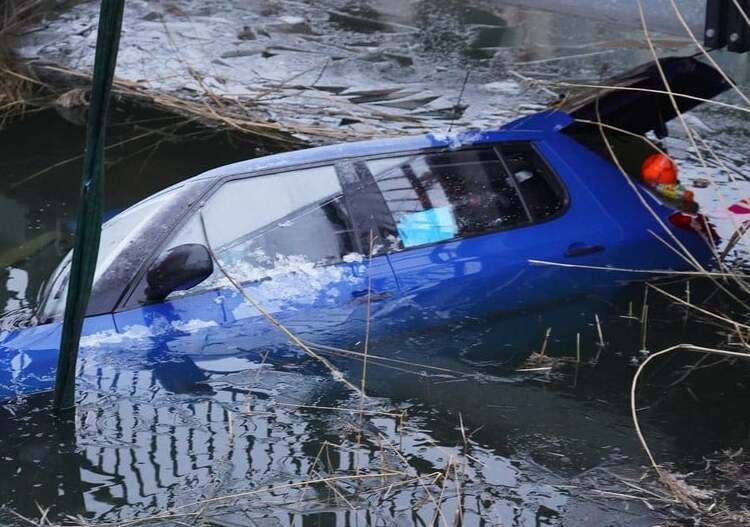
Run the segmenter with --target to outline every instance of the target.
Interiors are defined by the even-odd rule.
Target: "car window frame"
[[[474,144],[458,149],[442,147],[399,152],[372,156],[363,156],[349,159],[366,162],[370,160],[383,159],[392,159],[402,157],[415,157],[420,155],[446,153],[457,151],[484,150],[491,150],[497,156],[502,168],[510,179],[524,210],[528,221],[524,223],[510,226],[491,229],[478,233],[460,235],[449,239],[407,247],[397,250],[386,250],[376,256],[380,256],[394,254],[452,243],[514,230],[528,228],[556,220],[566,214],[570,207],[570,193],[565,181],[553,167],[537,146],[536,141],[530,140],[510,140],[478,145]],[[502,154],[501,147],[506,146],[510,148],[516,145],[527,147],[540,159],[553,181],[561,191],[561,208],[553,214],[538,220],[534,218],[514,176],[511,172]]]
[[[189,178],[161,190],[128,207],[123,213],[170,193],[176,198],[162,205],[149,220],[138,226],[142,234],[131,243],[121,247],[113,258],[109,259],[94,281],[85,313],[85,317],[114,313],[120,306],[123,296],[145,264],[146,260],[153,261],[150,255],[153,249],[161,246],[162,239],[169,234],[159,234],[159,226],[162,232],[169,228],[179,215],[174,212],[182,207],[186,213],[190,211],[194,202],[203,192],[210,183],[204,180]],[[53,292],[53,286],[63,274],[69,275],[64,279],[69,279],[71,250],[58,264],[41,286],[37,295],[37,305],[34,311],[34,319],[41,324],[61,319],[63,313],[50,310],[49,301]],[[102,225],[103,230],[107,225],[115,217]]]
[[[469,144],[457,150],[473,150],[491,149],[499,159],[503,168],[514,183],[520,199],[530,221],[521,225],[489,230],[484,232],[460,236],[446,240],[395,250],[389,250],[372,257],[385,256],[478,237],[492,235],[507,231],[531,227],[556,220],[565,214],[570,208],[570,193],[564,179],[559,174],[537,146],[537,139],[500,141],[478,144]],[[515,144],[528,145],[541,160],[553,179],[562,191],[563,204],[558,212],[537,222],[532,218],[522,194],[502,157],[499,145],[513,145]],[[255,171],[217,176],[213,181],[207,180],[207,187],[200,198],[196,199],[192,204],[171,227],[171,232],[176,232],[184,226],[207,200],[225,184],[234,181],[328,166],[336,170],[337,176],[341,179],[339,164],[347,162],[354,162],[410,156],[453,152],[457,149],[440,145],[435,147],[409,149],[379,154],[349,156],[345,155],[329,159],[269,168]],[[133,303],[132,299],[137,287],[145,278],[146,271],[164,250],[172,236],[165,236],[156,247],[123,289],[118,301],[111,311],[115,313],[143,307],[143,304]],[[359,240],[364,233],[355,232]],[[346,194],[343,200],[346,204]]]

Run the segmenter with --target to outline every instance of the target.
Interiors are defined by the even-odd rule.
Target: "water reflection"
[[[618,489],[618,477],[639,477],[643,458],[626,416],[623,374],[641,330],[620,316],[628,302],[640,302],[640,286],[617,299],[592,300],[538,311],[536,323],[527,315],[482,322],[371,342],[366,388],[370,398],[360,422],[358,399],[329,377],[328,372],[303,354],[265,355],[262,351],[205,352],[202,331],[170,333],[169,337],[110,344],[86,350],[80,363],[78,408],[74,419],[56,423],[50,415],[47,394],[7,403],[0,418],[0,429],[14,432],[0,435],[0,501],[24,515],[38,516],[37,504],[51,508],[51,518],[78,513],[92,519],[116,521],[181,507],[182,513],[198,510],[188,504],[241,492],[276,487],[238,500],[212,502],[203,514],[218,525],[257,525],[351,525],[368,520],[376,524],[428,525],[442,514],[448,523],[462,513],[465,525],[561,525],[587,518],[595,524],[634,525],[656,521],[647,507],[614,500],[605,504],[590,501],[591,488]],[[547,353],[559,356],[573,355],[571,335],[584,334],[583,364],[549,377],[520,378],[489,358],[507,343],[538,350],[546,327],[554,327]],[[609,344],[598,368],[585,365],[596,353],[592,312],[600,314]],[[332,359],[356,383],[363,362],[334,355]],[[656,430],[650,439],[661,454],[676,456],[669,438]],[[329,477],[340,479],[303,487],[294,484]],[[526,318],[525,332],[509,332]],[[351,476],[386,473],[393,475],[356,479]],[[668,338],[657,329],[652,342]]]

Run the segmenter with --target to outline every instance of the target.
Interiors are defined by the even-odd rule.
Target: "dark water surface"
[[[398,335],[371,343],[366,379],[367,402],[362,403],[315,361],[296,354],[268,359],[240,350],[203,353],[201,333],[187,331],[168,342],[168,357],[156,357],[148,336],[123,346],[114,341],[97,343],[82,362],[76,415],[57,421],[51,417],[48,394],[10,402],[0,407],[0,505],[0,523],[25,524],[15,513],[38,519],[44,509],[55,523],[75,515],[93,522],[121,522],[173,510],[178,516],[155,520],[176,525],[198,521],[217,526],[428,525],[657,525],[682,516],[651,478],[640,481],[649,463],[634,432],[629,409],[629,385],[636,366],[651,352],[682,342],[721,347],[731,346],[726,328],[649,292],[647,327],[641,323],[645,286],[637,283],[608,298],[586,298],[508,317],[439,328],[426,334]],[[6,327],[28,318],[42,282],[72,244],[84,132],[78,115],[62,116],[52,109],[32,114],[0,133],[0,310]],[[422,45],[451,64],[472,64],[487,82],[498,73],[492,58],[507,51],[526,75],[594,78],[650,57],[619,29],[555,15],[508,9],[505,19],[449,1],[421,7],[438,34],[457,35],[455,42],[425,34]],[[700,356],[687,352],[660,360],[650,368],[639,399],[644,430],[656,458],[700,487],[724,488],[732,504],[742,503],[749,491],[739,477],[718,477],[704,468],[722,453],[750,447],[745,364],[715,365],[679,379]],[[107,210],[110,215],[164,187],[209,168],[267,153],[271,147],[185,123],[171,116],[119,106],[108,135]],[[715,160],[702,167],[677,129],[667,145],[686,168],[685,178],[709,177],[718,182],[701,196],[711,211],[746,195],[748,129],[742,113],[704,108],[691,117],[729,170],[721,170]],[[745,321],[745,312],[710,282],[671,280],[660,285],[673,294]],[[566,359],[551,372],[515,372],[496,362],[498,354],[539,352],[549,328],[546,355]],[[356,9],[331,21],[348,31],[372,34],[383,28]],[[569,61],[535,62],[576,53],[583,34],[586,42],[605,42],[595,52],[620,44],[617,50]],[[363,361],[339,352],[329,357],[352,382],[359,383]],[[499,82],[496,93],[520,87]],[[599,346],[598,316],[605,345]],[[581,360],[576,364],[578,334]]]
[[[6,403],[0,411],[0,501],[17,513],[37,518],[42,505],[56,522],[71,514],[98,521],[125,521],[171,510],[178,515],[203,510],[204,521],[216,525],[407,525],[452,524],[457,515],[468,525],[653,525],[675,514],[669,503],[647,492],[660,492],[651,479],[640,481],[648,463],[632,429],[627,398],[630,378],[642,354],[642,325],[628,316],[629,305],[641,311],[644,286],[632,286],[611,299],[592,298],[503,319],[481,321],[371,343],[364,405],[315,361],[300,355],[262,357],[239,350],[204,349],[200,333],[175,335],[167,344],[168,354],[158,358],[149,337],[122,345],[103,342],[85,354],[80,366],[79,403],[75,415],[58,422],[52,418],[47,394]],[[750,401],[742,387],[747,371],[718,367],[694,374],[676,388],[666,389],[698,355],[661,360],[648,373],[641,397],[643,427],[656,457],[677,473],[694,472],[691,482],[705,486],[737,485],[737,481],[717,482],[704,472],[705,457],[746,445],[750,428],[743,416]],[[723,345],[722,337],[710,326],[657,298],[651,298],[647,348],[656,351],[680,339],[702,345]],[[569,360],[550,373],[511,373],[491,359],[509,346],[539,350],[547,327],[552,328],[546,354]],[[335,355],[330,357],[349,379],[358,384],[363,361]],[[714,287],[694,281],[690,294],[698,301],[716,293]],[[594,315],[600,318],[606,347],[599,348]],[[685,282],[663,285],[674,294],[685,293]],[[575,364],[577,332],[581,334],[581,364]],[[0,513],[5,522],[19,523],[16,515]],[[173,520],[192,521],[193,517],[177,516]]]

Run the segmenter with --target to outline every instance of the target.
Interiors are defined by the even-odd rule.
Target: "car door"
[[[126,304],[127,309],[114,315],[119,328],[136,325],[187,331],[198,329],[202,336],[198,353],[210,355],[230,355],[249,350],[289,349],[289,339],[269,317],[302,339],[329,345],[350,345],[364,338],[368,298],[389,298],[397,288],[395,278],[385,256],[370,258],[361,236],[355,229],[338,174],[332,164],[225,181],[166,243],[163,251],[188,243],[207,245],[222,266],[214,265],[213,274],[190,290],[173,292],[163,303],[149,304],[147,300],[148,281],[144,277]],[[381,304],[372,303],[369,316],[376,317]],[[242,285],[244,293],[233,286],[228,277]]]
[[[391,247],[387,252],[403,295],[401,316],[417,323],[444,320],[457,321],[522,309],[541,303],[557,301],[587,291],[592,284],[588,273],[574,275],[564,268],[531,264],[531,260],[600,265],[606,261],[606,246],[617,233],[618,225],[601,211],[600,205],[565,174],[556,174],[531,143],[502,143],[492,147],[452,150],[370,160],[366,161],[392,215]]]

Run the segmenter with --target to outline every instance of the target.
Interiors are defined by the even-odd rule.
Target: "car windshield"
[[[178,194],[178,190],[185,186],[181,185],[154,195],[132,206],[103,224],[95,274],[94,283],[113,262],[126,246],[139,236],[143,227],[147,224],[161,208],[175,198]],[[50,276],[50,280],[44,291],[42,303],[38,318],[42,322],[62,316],[66,300],[72,255],[71,250]]]

